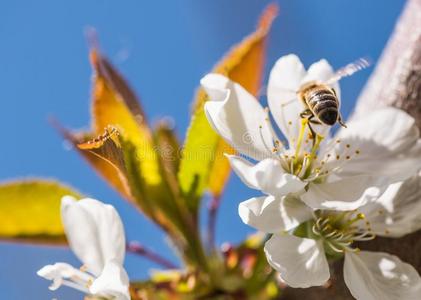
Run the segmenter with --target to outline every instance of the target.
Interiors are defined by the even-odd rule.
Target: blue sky
[[[87,47],[83,32],[87,26],[94,26],[99,34],[102,49],[122,72],[139,94],[146,112],[152,122],[169,115],[175,120],[179,136],[183,136],[189,121],[189,110],[193,93],[200,79],[230,47],[253,29],[259,14],[270,0],[235,0],[113,1],[109,0],[71,1],[55,0],[33,1],[16,0],[0,2],[0,68],[2,145],[0,149],[0,180],[36,176],[59,179],[87,194],[115,205],[123,219],[129,240],[147,241],[150,247],[175,260],[159,230],[135,211],[101,180],[76,153],[67,150],[61,138],[46,121],[51,114],[70,128],[81,128],[89,124],[90,67],[88,62]],[[322,57],[328,59],[334,67],[338,68],[361,56],[368,56],[377,61],[405,1],[363,0],[336,1],[278,0],[282,10],[271,31],[267,71],[279,56],[293,52],[301,57],[306,66]],[[66,249],[0,244],[0,299],[81,299],[81,294],[64,288],[54,294],[47,290],[48,282],[34,275],[37,269],[48,263],[63,261],[79,264],[71,252]],[[237,216],[237,206],[240,201],[255,194],[232,176],[221,207],[217,232],[217,241],[239,241],[251,232]],[[347,117],[372,68],[341,81],[343,114]],[[129,255],[126,260],[126,266],[131,279],[145,278],[150,268],[156,266],[141,258]]]

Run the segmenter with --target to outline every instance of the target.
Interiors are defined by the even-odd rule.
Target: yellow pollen
[[[350,158],[349,154],[348,156],[347,154],[346,159],[349,160]]]
[[[336,158],[338,161],[340,159],[340,155],[337,155]]]
[[[336,139],[336,143],[340,143],[342,141],[338,139],[337,141]]]
[[[347,144],[346,147],[349,148],[350,148],[350,144]]]
[[[292,122],[290,121],[289,120],[288,125],[292,125]]]
[[[80,271],[85,272],[87,271],[87,266],[86,265],[82,265],[79,269]]]
[[[360,150],[356,150],[355,152],[357,155],[360,154]]]
[[[259,125],[259,128],[262,129],[262,125]]]
[[[86,287],[89,288],[92,284],[93,283],[92,279],[88,279],[87,284],[86,282]]]
[[[365,215],[362,213],[358,213],[356,217],[359,219],[365,219]]]

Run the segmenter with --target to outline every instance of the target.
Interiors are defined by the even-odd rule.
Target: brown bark
[[[390,105],[403,109],[415,118],[421,130],[421,0],[408,0],[406,5],[398,21],[394,31],[375,69],[357,102],[355,115],[367,113],[381,106]],[[386,252],[396,255],[416,268],[421,274],[421,230],[398,239],[384,238],[377,238],[373,241],[362,243],[359,247],[366,250]],[[317,287],[306,289],[298,289],[286,288],[281,299],[320,300],[329,299],[346,300],[353,299],[344,283],[342,273],[343,261],[338,261],[332,265],[332,278],[330,287]]]

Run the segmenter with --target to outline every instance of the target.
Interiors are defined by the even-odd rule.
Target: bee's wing
[[[342,78],[345,77],[350,76],[356,72],[366,68],[372,64],[368,58],[359,58],[359,59],[343,67],[336,71],[334,75],[325,82],[325,83],[329,85],[334,83],[338,81]]]

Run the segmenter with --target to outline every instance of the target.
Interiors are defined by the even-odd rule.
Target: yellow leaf
[[[60,205],[62,196],[67,195],[71,195],[78,199],[82,197],[75,191],[69,187],[54,181],[34,179],[30,180],[0,183],[0,239],[28,242],[41,243],[65,243],[65,237],[60,215]]]
[[[206,118],[204,111],[204,104],[207,99],[205,92],[201,88],[196,95],[195,107],[190,125],[187,134],[184,146],[183,156],[180,165],[180,170],[178,175],[181,187],[184,193],[192,195],[198,200],[207,187],[215,197],[219,197],[222,192],[230,173],[230,168],[227,160],[224,156],[224,153],[233,153],[233,149],[222,140],[213,130],[210,126]],[[251,93],[257,95],[260,88],[261,81],[264,64],[267,36],[273,20],[276,17],[278,8],[274,3],[268,7],[262,15],[256,30],[231,50],[214,69],[213,72],[224,74],[234,81],[239,83]],[[197,202],[191,205],[197,206]]]
[[[151,133],[144,114],[134,93],[123,79],[104,57],[103,57],[94,49],[91,53],[91,59],[95,72],[93,80],[92,125],[95,133],[100,134],[107,126],[111,124],[118,127],[122,134],[125,140],[130,141],[136,148],[136,153],[141,164],[140,169],[141,173],[147,184],[154,185],[159,185],[161,181],[159,170],[159,163],[155,152]]]

